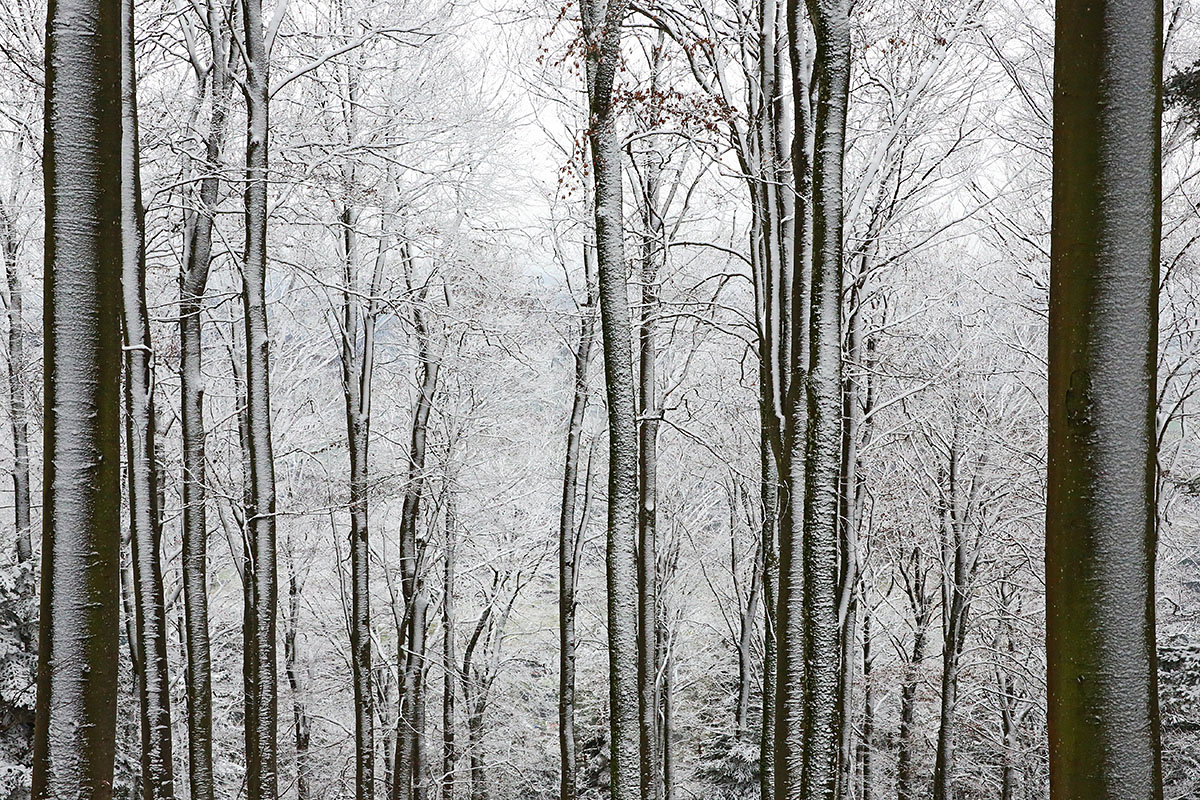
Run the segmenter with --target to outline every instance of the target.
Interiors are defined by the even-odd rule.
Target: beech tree
[[[32,794],[37,799],[77,796],[106,800],[112,795],[117,707],[120,532],[120,446],[120,382],[121,360],[120,305],[112,300],[121,296],[122,232],[121,218],[122,154],[121,71],[122,5],[69,0],[50,3],[46,27],[44,166],[45,208],[45,456],[41,604]]]
[[[1047,636],[1047,708],[1050,743],[1050,791],[1053,798],[1159,798],[1163,797],[1156,663],[1154,597],[1157,296],[1159,285],[1161,186],[1160,146],[1162,6],[1157,2],[1109,2],[1098,6],[1061,0],[1057,5],[1055,52],[1053,209],[1050,259],[1049,424],[1046,526]]]

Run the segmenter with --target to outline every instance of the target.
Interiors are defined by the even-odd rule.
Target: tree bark
[[[209,635],[207,595],[206,436],[203,412],[204,395],[203,374],[202,312],[212,255],[212,242],[218,196],[229,99],[232,84],[226,59],[229,35],[220,5],[212,0],[207,5],[207,25],[212,53],[209,79],[211,104],[204,156],[204,172],[198,195],[199,207],[187,216],[185,232],[185,260],[180,279],[180,393],[182,441],[182,565],[187,669],[186,675],[189,784],[191,800],[213,800],[211,650]]]
[[[582,520],[577,523],[576,501],[579,479],[579,461],[589,389],[588,372],[595,329],[595,255],[590,243],[585,242],[583,250],[587,296],[582,307],[578,340],[574,353],[575,362],[572,404],[567,431],[559,525],[559,730],[560,776],[559,800],[575,800],[577,796],[577,764],[575,726],[576,606],[575,591],[579,566]]]
[[[842,386],[841,297],[843,282],[842,223],[842,175],[850,58],[849,0],[807,0],[817,46],[814,71],[818,100],[814,124],[813,209],[813,246],[809,340],[809,367],[806,378],[807,418],[804,465],[804,657],[809,669],[804,689],[804,757],[801,795],[808,800],[835,800],[838,789],[841,722],[841,677],[842,639],[838,608],[839,557],[838,526],[841,468]]]
[[[1056,13],[1053,184],[1049,321],[1049,417],[1046,533],[1048,725],[1050,789],[1053,800],[1157,800],[1163,796],[1156,663],[1154,592],[1155,531],[1155,416],[1161,193],[1162,3],[1158,0],[1059,0]]]
[[[243,623],[250,628],[254,646],[244,655],[251,667],[254,736],[247,732],[248,800],[274,800],[278,795],[276,624],[278,585],[276,561],[276,491],[271,435],[269,372],[269,340],[266,301],[266,262],[269,120],[269,72],[261,0],[242,0],[246,71],[247,131],[245,207],[246,238],[243,271],[243,298],[245,319],[247,444],[249,453],[247,535],[252,557],[247,581],[253,585],[251,617]]]
[[[122,0],[122,41],[121,64],[122,88],[122,171],[121,200],[122,248],[122,325],[124,336],[124,400],[127,478],[136,627],[136,648],[141,668],[138,673],[141,732],[141,787],[143,800],[161,800],[175,796],[171,734],[170,689],[167,660],[167,632],[160,550],[162,528],[157,463],[153,363],[153,352],[146,295],[146,268],[144,252],[144,215],[141,193],[136,83],[133,0]]]
[[[72,797],[106,800],[112,796],[118,682],[120,521],[120,436],[121,335],[119,298],[121,289],[121,70],[120,4],[85,0],[51,0],[47,15],[44,144],[45,238],[45,440],[41,607],[32,793],[36,800]]]
[[[609,463],[606,567],[609,661],[610,774],[611,800],[637,800],[640,784],[639,693],[637,675],[638,570],[635,550],[638,522],[638,442],[627,279],[624,252],[622,151],[614,102],[614,85],[620,62],[622,28],[628,0],[585,0],[581,8],[589,102],[589,137],[594,185],[594,206],[598,264],[598,288],[605,367],[605,378],[609,423]]]

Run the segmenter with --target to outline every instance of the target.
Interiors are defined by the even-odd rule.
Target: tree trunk
[[[875,729],[875,707],[872,681],[873,657],[871,644],[872,618],[870,606],[866,604],[863,596],[863,621],[862,625],[863,655],[864,710],[861,740],[859,744],[860,784],[859,800],[873,800],[874,793],[873,754],[873,740]]]
[[[664,227],[659,195],[662,156],[652,143],[645,162],[642,207],[641,297],[638,342],[638,497],[637,528],[638,625],[637,659],[638,663],[640,778],[640,789],[643,800],[661,800],[662,791],[660,743],[657,736],[659,718],[658,587],[658,559],[656,497],[657,489],[657,435],[662,413],[657,401],[655,321],[658,311],[659,268],[665,254]],[[662,33],[651,54],[650,92],[652,97],[657,93],[658,71],[662,48]]]
[[[136,649],[141,667],[138,678],[141,725],[141,784],[143,800],[160,800],[174,796],[169,679],[167,661],[167,632],[160,553],[161,519],[157,463],[152,344],[146,295],[146,269],[144,253],[144,216],[141,195],[137,113],[133,1],[122,0],[122,42],[121,65],[122,87],[122,171],[121,200],[122,248],[122,326],[124,334],[125,389],[124,394],[127,482],[136,620]]]
[[[298,646],[298,638],[301,586],[289,543],[288,556],[288,607],[285,622],[284,642],[285,646],[285,667],[292,698],[296,768],[296,800],[308,800],[312,795],[310,756],[311,728],[305,696],[307,691],[302,674],[302,666]]]
[[[41,608],[32,792],[35,800],[74,797],[108,800],[112,794],[116,734],[119,622],[120,503],[120,429],[121,334],[119,297],[121,289],[121,70],[121,4],[85,0],[59,0],[49,6],[46,33],[44,173],[45,209],[45,438]]]
[[[429,329],[422,310],[415,310],[419,361],[422,375],[420,391],[414,411],[410,445],[408,480],[403,503],[399,538],[403,593],[405,601],[405,626],[399,666],[402,676],[399,726],[394,763],[393,800],[414,800],[423,778],[422,737],[420,733],[424,715],[424,647],[426,598],[419,568],[419,555],[416,534],[425,479],[425,456],[428,422],[437,385],[440,361],[432,352]]]
[[[23,309],[23,289],[17,261],[19,245],[7,207],[0,202],[0,226],[3,236],[0,247],[4,256],[2,266],[5,272],[4,296],[7,313],[9,347],[7,369],[10,415],[14,449],[14,467],[12,472],[17,562],[28,562],[32,556],[31,527],[30,464],[28,446],[28,420],[24,382],[27,363],[25,348]]]
[[[1050,790],[1054,800],[1160,799],[1163,793],[1156,662],[1154,591],[1155,531],[1155,415],[1161,195],[1160,157],[1162,4],[1159,0],[1058,0],[1055,37],[1054,152],[1049,321],[1049,420],[1046,534],[1048,727]]]
[[[916,705],[920,671],[924,658],[929,625],[931,617],[929,600],[925,593],[925,574],[915,575],[908,574],[906,588],[914,618],[914,636],[910,660],[904,670],[901,687],[898,745],[897,788],[898,800],[918,800],[917,777],[915,773],[916,723]],[[919,551],[914,550],[913,564],[918,567]]]
[[[576,501],[579,478],[579,460],[589,388],[588,373],[595,326],[595,255],[590,243],[585,243],[583,252],[587,296],[582,308],[578,341],[574,352],[575,362],[572,405],[568,425],[564,461],[562,499],[559,524],[559,727],[560,779],[559,800],[575,800],[577,793],[577,764],[575,730],[575,678],[576,644],[575,622],[576,612],[575,590],[579,565],[583,518],[577,523]]]
[[[365,310],[359,298],[362,289],[358,284],[357,212],[348,204],[343,206],[341,215],[343,268],[342,313],[340,336],[343,394],[345,403],[347,446],[349,459],[351,583],[350,631],[352,675],[355,700],[356,800],[371,800],[374,795],[374,693],[372,685],[370,608],[369,467],[369,448],[376,321],[380,312],[379,293],[384,263],[384,243],[380,243],[368,292],[370,299]],[[348,186],[354,186],[353,167],[346,169]]]
[[[606,573],[608,607],[611,800],[637,800],[640,783],[639,693],[637,675],[638,570],[635,549],[638,521],[638,443],[628,291],[624,251],[622,151],[613,87],[620,64],[620,45],[627,0],[586,0],[582,7],[589,103],[589,141],[592,157],[599,296],[609,423],[609,462]]]
[[[245,211],[246,242],[243,269],[243,297],[245,320],[247,422],[249,459],[249,502],[246,524],[253,569],[247,579],[253,586],[251,618],[243,622],[251,628],[254,645],[246,654],[253,676],[254,736],[247,735],[247,800],[274,800],[278,794],[276,628],[278,584],[276,564],[276,496],[271,434],[269,375],[269,340],[266,304],[269,76],[261,0],[242,0],[246,70],[247,128]]]
[[[809,340],[809,367],[806,378],[807,432],[805,444],[804,545],[804,656],[809,667],[804,694],[804,763],[801,795],[808,800],[833,800],[837,797],[841,730],[841,677],[842,639],[838,608],[839,558],[838,525],[841,469],[842,387],[841,304],[842,283],[842,176],[850,52],[848,0],[808,0],[817,45],[814,78],[819,93],[814,125],[813,208],[813,249]]]
[[[792,65],[791,86],[794,122],[791,148],[794,194],[793,246],[787,267],[780,267],[781,278],[788,269],[788,292],[780,297],[780,314],[784,314],[780,347],[786,347],[778,369],[787,376],[780,394],[781,431],[777,457],[780,488],[778,506],[778,572],[775,628],[776,654],[774,757],[774,800],[801,800],[805,753],[804,730],[805,719],[804,696],[806,684],[804,638],[805,625],[803,536],[804,524],[805,448],[808,408],[805,390],[811,350],[809,323],[812,300],[813,225],[814,217],[812,205],[813,121],[808,50],[808,23],[801,0],[786,0],[788,48]]]
[[[210,76],[211,111],[205,144],[204,173],[199,192],[199,208],[189,214],[186,224],[185,260],[180,280],[180,391],[182,442],[182,565],[187,669],[185,675],[188,715],[188,770],[191,800],[213,800],[211,652],[208,624],[207,587],[206,436],[203,412],[202,340],[203,306],[212,255],[212,244],[231,82],[226,56],[229,32],[219,3],[208,2],[208,30],[212,53]]]
[[[456,718],[455,713],[457,680],[455,636],[455,573],[457,553],[457,508],[452,476],[448,475],[445,514],[445,543],[443,598],[442,605],[444,678],[443,683],[443,710],[442,785],[441,800],[455,800],[455,774],[458,757],[456,738]]]

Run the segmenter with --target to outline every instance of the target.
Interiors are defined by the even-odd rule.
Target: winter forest
[[[0,488],[0,799],[340,800],[1179,800],[1200,795],[1200,3],[1189,0],[999,0],[0,0]]]

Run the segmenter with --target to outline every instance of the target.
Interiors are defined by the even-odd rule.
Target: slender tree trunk
[[[740,740],[747,735],[749,726],[750,700],[753,678],[753,643],[761,591],[763,564],[763,543],[760,538],[756,546],[756,552],[751,571],[751,582],[748,592],[746,602],[740,613],[737,648],[738,660],[738,692],[735,713],[735,738]]]
[[[1048,723],[1050,791],[1054,800],[1157,800],[1163,796],[1156,660],[1154,590],[1155,544],[1155,416],[1161,193],[1162,4],[1160,0],[1059,0],[1056,13],[1054,117],[1054,153],[1049,320],[1049,421],[1046,534]]]
[[[346,204],[341,213],[343,270],[342,313],[340,337],[350,481],[351,616],[350,623],[352,674],[355,696],[356,800],[372,800],[374,793],[374,692],[372,686],[370,607],[369,474],[369,448],[376,321],[380,311],[378,297],[384,264],[384,246],[381,242],[369,288],[370,299],[365,310],[359,299],[357,238],[356,234],[357,212]],[[353,187],[354,173],[351,167],[347,171],[347,184]]]
[[[574,352],[575,363],[572,405],[567,432],[559,526],[559,727],[560,773],[559,800],[575,800],[577,793],[577,765],[575,731],[575,678],[576,644],[575,622],[576,610],[575,590],[579,563],[582,520],[577,526],[576,498],[579,480],[579,460],[589,388],[588,372],[595,329],[595,255],[590,243],[584,243],[584,262],[587,297],[583,306],[577,345]]]
[[[182,479],[182,565],[187,668],[185,675],[188,715],[188,769],[191,800],[213,800],[211,652],[208,624],[207,588],[206,435],[203,412],[202,340],[203,306],[212,254],[212,243],[231,83],[227,61],[228,32],[220,4],[212,0],[208,4],[208,30],[212,53],[210,80],[211,110],[205,143],[204,172],[199,191],[199,208],[190,213],[186,226],[185,260],[180,280],[180,390],[183,474]]]
[[[458,747],[456,741],[456,688],[457,680],[455,636],[456,612],[454,599],[457,550],[457,501],[452,476],[448,474],[445,514],[445,528],[444,585],[442,606],[444,679],[443,684],[443,708],[442,787],[441,800],[455,800],[455,774],[458,757]]]
[[[761,490],[763,516],[760,546],[762,564],[763,604],[764,614],[761,723],[760,734],[760,800],[773,800],[775,791],[775,708],[777,652],[778,645],[776,629],[776,600],[778,573],[776,534],[779,518],[779,476],[776,459],[770,451],[770,445],[764,432],[760,449],[762,475]]]
[[[28,445],[28,422],[24,381],[27,362],[25,351],[23,308],[23,289],[17,261],[19,245],[7,207],[0,202],[0,230],[4,236],[1,245],[5,275],[4,296],[7,313],[9,347],[7,369],[10,417],[14,449],[14,466],[12,472],[17,561],[21,563],[29,561],[32,556],[31,527],[30,463]],[[33,645],[29,636],[26,646]]]
[[[638,344],[638,505],[637,528],[639,737],[640,745],[640,789],[643,800],[660,800],[662,795],[660,743],[657,736],[660,704],[658,673],[658,562],[656,501],[657,485],[657,435],[662,412],[657,402],[655,320],[658,313],[658,293],[659,271],[664,253],[664,227],[659,195],[662,158],[656,147],[651,146],[645,162],[642,207],[641,299]],[[662,33],[651,54],[651,96],[657,93],[658,67],[662,46]]]
[[[45,437],[41,607],[32,791],[35,800],[73,797],[106,800],[111,797],[114,768],[119,651],[120,506],[120,420],[121,342],[119,297],[121,289],[121,69],[121,4],[79,0],[56,0],[49,4],[46,33],[44,172],[45,210]]]
[[[673,679],[674,661],[670,648],[663,648],[664,652],[662,669],[661,728],[660,734],[663,795],[664,800],[675,800],[675,749],[672,742],[673,724],[673,691],[674,683]],[[661,638],[666,639],[665,625],[660,626]]]
[[[627,279],[624,252],[622,150],[614,101],[614,85],[620,62],[621,33],[628,0],[585,0],[581,12],[585,42],[589,106],[589,141],[592,157],[599,292],[609,424],[609,463],[606,568],[609,653],[609,691],[611,800],[637,800],[640,783],[639,693],[637,676],[638,618],[636,539],[638,523],[638,442]]]
[[[428,422],[437,385],[440,361],[432,352],[429,329],[422,310],[416,310],[415,316],[422,381],[414,412],[410,447],[408,480],[403,504],[400,531],[400,552],[403,594],[406,602],[404,644],[401,649],[399,670],[403,676],[399,719],[400,731],[397,737],[393,784],[393,800],[413,800],[422,781],[423,762],[420,729],[423,725],[424,709],[423,693],[425,616],[426,599],[419,567],[419,555],[416,534],[425,479],[425,456]]]
[[[253,665],[254,736],[247,736],[248,800],[274,800],[278,795],[276,616],[278,585],[276,562],[276,493],[271,434],[269,372],[269,340],[266,303],[269,77],[261,0],[242,0],[246,70],[247,130],[245,208],[246,243],[243,270],[243,297],[245,320],[247,422],[249,455],[247,533],[253,568],[247,579],[253,586],[251,617],[244,622],[251,628],[254,646],[245,656]]]
[[[476,700],[471,704],[468,719],[469,746],[470,754],[470,783],[471,789],[470,796],[471,800],[487,800],[488,796],[484,755],[484,722],[483,718],[484,710],[483,705]]]
[[[859,795],[860,800],[873,800],[874,793],[873,746],[875,727],[875,705],[872,681],[873,659],[871,638],[872,630],[872,616],[870,607],[863,601],[863,623],[862,627],[863,651],[864,710],[861,740],[859,744],[859,756],[861,785]]]
[[[915,759],[916,737],[916,705],[921,666],[924,660],[930,617],[930,609],[921,586],[910,589],[910,597],[914,602],[914,637],[911,656],[904,670],[901,686],[900,709],[900,723],[897,750],[898,754],[897,787],[898,800],[917,800],[920,796],[917,786]]]
[[[303,679],[298,642],[301,584],[296,572],[296,565],[291,557],[289,543],[288,566],[288,604],[284,633],[285,655],[285,667],[292,699],[296,769],[296,800],[308,800],[312,795],[312,781],[310,759],[311,727],[306,700],[307,688]]]
[[[133,0],[122,0],[122,171],[121,200],[122,246],[122,305],[124,341],[125,389],[124,393],[127,479],[136,617],[136,648],[141,666],[138,683],[141,720],[141,784],[143,800],[160,800],[174,797],[169,680],[167,662],[167,631],[160,552],[161,520],[157,462],[152,345],[146,295],[146,269],[144,253],[144,215],[141,197],[133,17]]]
[[[809,668],[804,693],[804,760],[801,795],[808,800],[833,800],[837,797],[841,727],[841,627],[838,612],[838,524],[841,467],[842,387],[841,301],[842,285],[842,173],[850,56],[850,30],[848,0],[808,0],[817,46],[814,74],[818,95],[814,129],[813,206],[813,252],[811,293],[809,367],[806,378],[807,428],[805,452],[804,539],[804,655]]]

